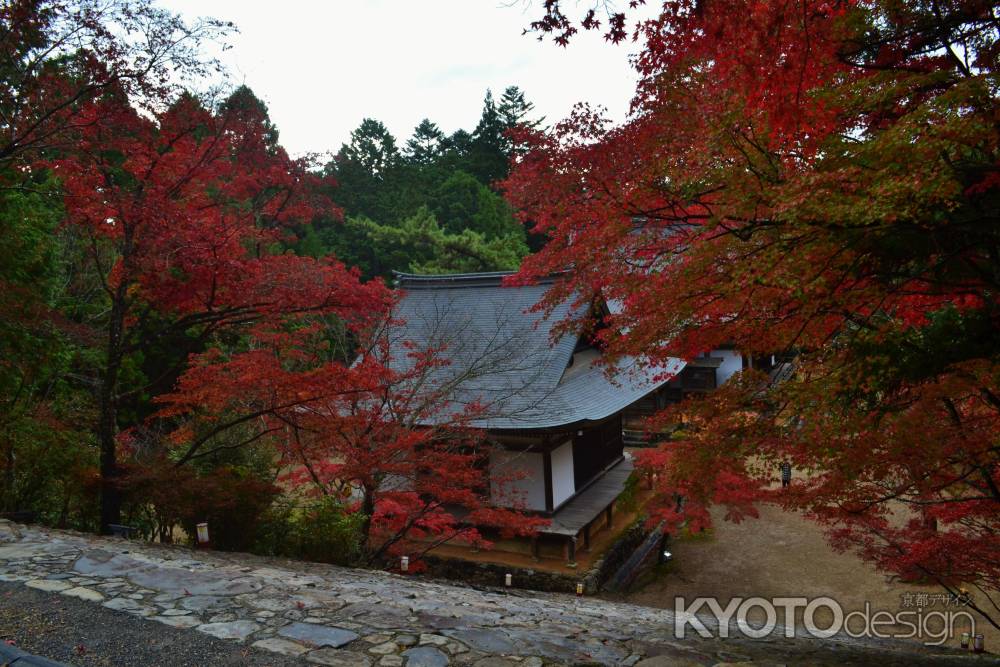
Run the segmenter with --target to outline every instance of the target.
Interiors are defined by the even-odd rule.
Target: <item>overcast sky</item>
[[[366,116],[383,121],[402,144],[422,118],[428,117],[448,133],[460,128],[473,130],[478,119],[487,87],[498,97],[507,85],[519,85],[549,122],[564,118],[578,100],[605,106],[616,121],[624,118],[636,80],[627,60],[635,45],[611,46],[596,34],[583,34],[566,49],[520,33],[537,12],[542,0],[529,3],[522,0],[357,0],[252,2],[245,0],[161,0],[162,5],[189,18],[208,16],[235,22],[241,32],[231,38],[232,49],[222,56],[235,83],[246,83],[266,102],[286,148],[296,154],[309,151],[336,151]]]

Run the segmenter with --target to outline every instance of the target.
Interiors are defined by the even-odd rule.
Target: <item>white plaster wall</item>
[[[495,450],[490,454],[491,499],[494,504],[499,506],[538,510],[546,510],[545,495],[544,464],[542,454],[530,452],[516,452],[504,450]]]
[[[572,441],[568,441],[551,452],[552,483],[553,497],[553,507],[557,507],[565,500],[575,493],[575,486],[573,452]]]
[[[710,354],[710,356],[723,359],[722,363],[716,370],[716,386],[720,386],[726,382],[731,376],[742,369],[742,356],[738,351],[729,349],[721,349],[719,350],[713,350]]]

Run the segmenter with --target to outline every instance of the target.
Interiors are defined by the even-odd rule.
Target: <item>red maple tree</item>
[[[494,507],[491,497],[516,479],[514,473],[502,474],[488,468],[491,446],[475,423],[485,408],[474,404],[454,408],[450,397],[456,386],[435,382],[435,372],[448,364],[446,350],[437,346],[426,349],[403,343],[406,359],[394,364],[385,332],[390,325],[399,323],[382,310],[379,325],[355,330],[359,353],[349,365],[329,354],[329,340],[336,338],[324,324],[268,334],[259,326],[253,335],[263,348],[225,356],[214,353],[202,355],[180,381],[175,391],[159,399],[165,404],[160,416],[184,416],[189,420],[174,436],[179,465],[233,445],[211,443],[223,429],[253,421],[243,442],[266,438],[280,451],[281,480],[294,494],[331,499],[359,517],[362,557],[369,563],[384,561],[389,554],[419,556],[449,541],[489,547],[488,534],[503,537],[530,534],[546,521],[512,508]],[[217,415],[234,415],[230,421],[218,421]]]
[[[0,79],[0,107],[4,111],[0,130],[0,170],[25,159],[29,162],[44,152],[62,149],[71,144],[79,128],[86,124],[87,104],[110,91],[120,92],[145,109],[161,108],[184,83],[219,69],[219,63],[205,56],[202,44],[225,37],[233,25],[213,19],[199,19],[191,24],[146,0],[11,0],[0,5],[0,66],[5,74]]]
[[[749,370],[707,399],[679,404],[657,419],[686,424],[680,439],[644,456],[642,464],[659,475],[663,519],[705,525],[709,503],[727,504],[734,519],[753,514],[754,501],[773,500],[827,523],[835,546],[857,549],[885,571],[930,578],[955,592],[960,584],[979,588],[972,605],[995,620],[1000,588],[1000,448],[1000,353],[998,341],[1000,130],[997,121],[998,21],[993,4],[979,0],[939,2],[702,0],[664,3],[658,17],[635,26],[640,80],[629,120],[616,128],[585,106],[548,132],[527,135],[533,146],[506,183],[510,198],[551,242],[525,264],[524,279],[569,270],[550,296],[552,304],[582,287],[623,304],[605,335],[611,354],[689,357],[731,343],[748,355],[796,355],[796,371],[785,383]],[[608,29],[609,40],[622,39],[624,15],[602,27],[590,13],[577,24],[552,0],[534,27],[565,42],[578,27]],[[804,472],[786,492],[772,490],[778,464],[789,461]],[[673,500],[675,491],[687,499],[680,512]]]
[[[214,357],[239,348],[239,340],[251,340],[254,347],[243,359],[241,381],[252,384],[281,382],[283,375],[274,355],[290,343],[284,334],[319,316],[334,317],[349,327],[361,327],[389,304],[382,284],[361,285],[356,274],[332,259],[317,260],[279,252],[290,228],[331,204],[315,197],[305,162],[290,159],[275,141],[260,104],[243,89],[212,110],[191,96],[181,96],[168,109],[151,117],[135,110],[122,91],[110,92],[78,112],[78,141],[51,166],[63,184],[67,224],[81,236],[88,265],[106,302],[99,328],[105,341],[96,390],[99,412],[97,431],[101,452],[102,528],[119,521],[121,497],[115,481],[119,471],[116,443],[119,406],[130,397],[148,391],[164,378],[125,382],[125,362],[133,355],[169,340],[176,363],[161,372],[168,379],[185,368],[187,352]],[[255,418],[252,410],[214,417],[216,433]],[[239,389],[239,384],[218,378],[216,392]],[[226,399],[190,394],[207,406]],[[203,363],[190,372],[205,374],[207,366]]]

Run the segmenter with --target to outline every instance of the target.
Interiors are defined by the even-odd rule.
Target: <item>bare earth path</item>
[[[303,664],[403,667],[444,667],[449,664],[501,667],[584,664],[611,664],[644,667],[723,665],[751,660],[758,664],[861,665],[899,666],[997,664],[992,657],[963,655],[901,643],[866,644],[853,641],[771,637],[760,640],[674,637],[671,612],[600,600],[552,594],[483,590],[374,572],[159,546],[0,523],[0,580],[39,591],[54,602],[75,599],[60,628],[22,613],[25,599],[15,593],[1,598],[0,633],[27,638],[28,649],[53,651],[59,631],[64,638],[89,632],[95,638],[78,664],[269,664],[261,651],[272,651],[276,665],[296,660]],[[177,633],[162,634],[171,628],[183,631],[196,644],[206,636],[228,641],[194,663],[185,660],[153,662],[177,640]],[[154,647],[149,660],[140,663],[116,662],[113,642],[125,645],[148,643]],[[234,663],[232,648],[248,649],[246,661]],[[95,609],[92,617],[81,616],[77,600]]]
[[[908,584],[885,576],[852,553],[835,553],[827,542],[820,527],[800,515],[772,506],[760,506],[760,517],[737,524],[723,520],[722,510],[712,509],[715,530],[704,537],[677,539],[671,547],[675,557],[666,572],[627,595],[607,598],[656,607],[673,608],[675,595],[689,599],[701,596],[717,597],[724,607],[731,598],[801,596],[812,598],[827,596],[836,599],[847,612],[864,609],[866,602],[872,611],[885,610],[893,613],[906,609],[928,612],[952,609],[942,598],[944,590],[931,584]],[[984,634],[987,648],[1000,646],[1000,632],[984,621],[977,624],[976,631]],[[958,637],[952,637],[949,643],[957,647]]]

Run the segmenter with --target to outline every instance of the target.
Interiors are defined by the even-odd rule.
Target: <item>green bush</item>
[[[261,519],[253,551],[266,555],[274,555],[305,559],[311,561],[347,565],[357,564],[361,559],[362,547],[361,531],[364,517],[359,513],[353,512],[337,499],[324,498],[299,505],[289,500],[274,503]]]

